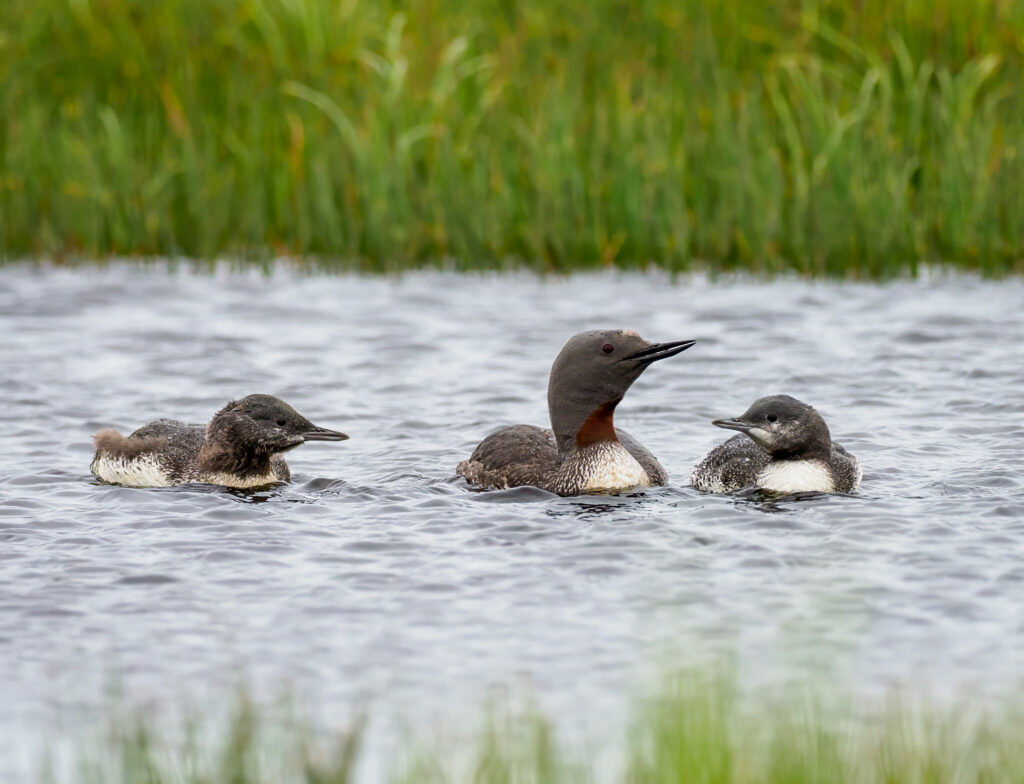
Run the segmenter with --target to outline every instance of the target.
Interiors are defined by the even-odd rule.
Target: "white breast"
[[[621,490],[639,486],[647,487],[652,485],[646,472],[628,450],[620,444],[616,443],[601,449],[601,453],[588,470],[586,481],[582,489],[586,491],[596,491]]]
[[[772,462],[759,473],[756,480],[757,487],[779,493],[818,492],[829,493],[834,492],[834,484],[828,466],[820,460],[777,460]]]
[[[156,456],[151,454],[144,454],[130,459],[105,455],[94,460],[90,468],[96,476],[106,482],[132,487],[165,487],[195,482],[212,484],[237,488],[246,488],[261,487],[282,481],[271,472],[263,475],[242,478],[228,473],[209,473],[191,477],[186,481],[172,481],[158,463]]]
[[[96,476],[106,482],[133,487],[165,487],[173,484],[160,466],[155,455],[145,454],[129,459],[104,455],[99,457],[92,462],[91,469]]]

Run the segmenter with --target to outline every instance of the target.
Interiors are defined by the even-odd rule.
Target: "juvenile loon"
[[[94,438],[96,449],[91,466],[92,473],[103,481],[135,487],[158,487],[196,483],[206,483],[238,488],[249,488],[290,480],[290,470],[281,453],[308,441],[342,441],[348,438],[346,434],[314,425],[283,401],[270,395],[255,394],[227,404],[212,419],[208,425],[190,424],[164,419],[149,423],[126,437],[111,429],[98,431]]]
[[[467,460],[458,464],[456,472],[470,483],[484,488],[499,489],[530,485],[564,496],[666,484],[667,475],[654,456],[627,433],[614,429],[613,412],[631,385],[651,363],[676,355],[695,344],[693,340],[654,344],[627,330],[602,330],[578,333],[563,346],[551,369],[548,386],[548,404],[552,430],[528,425],[506,426],[487,436]]]
[[[862,472],[858,460],[840,445],[832,442],[827,425],[814,408],[787,395],[775,395],[756,400],[744,414],[736,418],[712,421],[714,425],[743,433],[731,438],[711,451],[694,469],[691,475],[692,484],[698,490],[721,493],[752,487],[785,494],[801,492],[848,493],[859,488]]]

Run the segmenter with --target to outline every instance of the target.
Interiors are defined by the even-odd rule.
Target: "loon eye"
[[[605,343],[602,347],[602,351],[607,354],[612,353],[614,349],[613,345],[609,343]]]
[[[277,420],[276,424],[280,427],[282,427],[286,425],[286,420],[282,418]]]
[[[768,414],[766,418],[768,422],[776,422],[778,418],[776,414],[772,413],[773,414]]]

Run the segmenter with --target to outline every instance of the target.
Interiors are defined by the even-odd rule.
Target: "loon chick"
[[[721,493],[752,487],[785,494],[801,492],[846,493],[856,490],[860,485],[862,470],[858,460],[840,445],[832,442],[827,425],[814,408],[788,395],[775,395],[758,399],[741,417],[712,421],[715,426],[741,432],[711,451],[694,469],[691,476],[692,486],[701,491]]]
[[[91,466],[92,474],[106,482],[135,487],[160,487],[196,483],[206,483],[238,488],[249,488],[290,481],[290,470],[281,453],[308,441],[342,441],[349,438],[346,434],[314,425],[282,400],[269,395],[254,394],[226,404],[206,426],[163,419],[147,424],[126,437],[112,429],[100,430],[94,437],[96,451]]]
[[[548,386],[548,404],[552,430],[526,425],[506,426],[487,436],[455,471],[471,484],[490,489],[504,489],[528,484],[564,496],[666,484],[667,475],[654,456],[627,433],[614,429],[613,412],[631,385],[651,363],[676,355],[694,345],[693,339],[666,343],[649,343],[634,332],[622,330],[602,330],[578,333],[563,346],[551,369]]]

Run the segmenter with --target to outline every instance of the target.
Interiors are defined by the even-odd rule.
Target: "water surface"
[[[0,268],[0,592],[0,736],[9,773],[34,764],[30,743],[54,724],[87,726],[103,716],[113,675],[133,701],[155,704],[210,701],[243,678],[264,694],[286,689],[330,718],[366,703],[385,713],[444,717],[476,705],[495,683],[530,690],[561,720],[584,724],[605,709],[620,712],[633,685],[689,650],[732,650],[755,669],[834,670],[866,686],[897,681],[991,687],[1019,677],[1024,638],[1024,352],[1024,286],[1018,281],[985,282],[955,275],[887,285],[687,279],[674,283],[659,275],[582,275],[564,279],[414,273],[397,279],[306,276],[283,268],[271,275],[117,265],[75,270],[18,266]],[[619,408],[617,423],[643,440],[671,473],[671,485],[626,496],[560,499],[536,490],[472,493],[452,470],[496,424],[546,422],[545,384],[551,361],[566,338],[580,329],[627,326],[656,341],[697,338],[697,347],[648,369]],[[348,443],[304,445],[290,454],[293,484],[253,494],[202,486],[144,490],[100,485],[88,473],[93,432],[106,426],[128,431],[156,417],[204,421],[226,400],[254,392],[278,394],[315,422],[350,433]],[[689,468],[728,434],[708,425],[712,418],[739,414],[758,396],[782,391],[814,404],[866,470],[858,495],[776,501],[700,495],[688,487]]]

